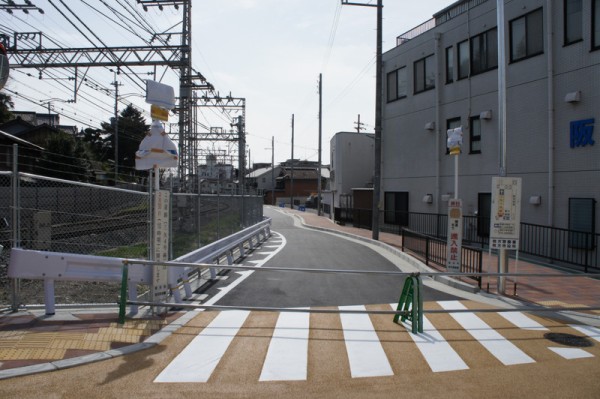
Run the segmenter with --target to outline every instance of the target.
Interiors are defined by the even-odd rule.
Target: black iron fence
[[[401,229],[402,241],[402,251],[408,250],[424,261],[426,265],[433,264],[443,268],[446,268],[447,250],[447,241],[424,234],[422,234],[403,228]],[[482,273],[482,249],[474,248],[466,246],[462,246],[461,253],[461,263],[460,272],[467,274],[472,273]],[[481,275],[476,276],[465,276],[476,281],[481,289]]]
[[[555,263],[578,270],[587,272],[591,269],[600,270],[600,234],[593,232],[585,232],[527,223],[520,223],[520,254],[524,254],[541,260]],[[422,234],[441,239],[446,239],[448,222],[446,214],[382,211],[380,217],[380,231],[401,235],[403,227]],[[485,249],[489,244],[490,222],[489,217],[468,215],[463,217],[463,243],[468,246],[478,246]],[[335,212],[335,220],[340,223],[352,225],[359,228],[371,229],[372,213],[371,209],[341,209],[337,208]]]

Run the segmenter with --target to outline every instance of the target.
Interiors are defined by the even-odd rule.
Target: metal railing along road
[[[587,272],[600,269],[600,234],[592,232],[586,232],[521,222],[519,248],[520,254],[528,255],[539,260],[553,262],[575,270]],[[447,215],[426,213],[382,211],[381,216],[381,231],[402,235],[402,228],[407,228],[415,232],[441,239],[447,238]],[[463,243],[484,248],[489,245],[489,231],[490,221],[489,217],[469,215],[464,215],[463,220]],[[344,224],[351,224],[355,227],[370,229],[372,211],[368,209],[345,209],[335,208],[335,221]]]

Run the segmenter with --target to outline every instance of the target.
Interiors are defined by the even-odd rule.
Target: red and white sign
[[[448,272],[460,272],[461,266],[461,259],[462,237],[463,228],[462,215],[462,201],[459,199],[450,199],[448,207],[448,228],[447,251],[447,262],[446,264]]]

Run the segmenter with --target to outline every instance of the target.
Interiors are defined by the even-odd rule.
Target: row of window
[[[495,69],[498,65],[498,47],[497,28],[493,28],[461,42],[456,45],[456,63],[454,46],[450,46],[445,49],[445,63],[446,83],[452,83],[455,78],[455,66],[458,80]],[[543,8],[538,8],[509,22],[509,58],[511,63],[520,61],[544,53]],[[569,45],[583,40],[583,19],[582,0],[564,0],[564,44]],[[435,59],[433,54],[413,62],[413,73],[414,95],[435,88]],[[408,92],[407,67],[404,66],[387,74],[387,101],[391,102],[407,96]],[[591,34],[592,50],[600,48],[600,0],[592,0]]]

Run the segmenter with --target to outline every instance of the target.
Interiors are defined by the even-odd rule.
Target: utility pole
[[[115,94],[114,117],[114,163],[115,161],[114,170],[114,178],[115,186],[117,185],[118,177],[118,165],[119,161],[118,156],[119,152],[118,151],[118,95],[118,89],[121,84],[117,80],[117,73],[115,70],[114,75],[114,80],[113,84],[115,88]]]
[[[356,125],[356,129],[357,133],[360,133],[361,130],[363,130],[364,123],[361,123],[360,118],[360,114],[358,114],[358,121],[353,123]]]
[[[369,7],[377,7],[376,61],[376,108],[375,115],[376,119],[375,124],[375,147],[373,185],[372,226],[372,237],[375,241],[379,239],[380,200],[381,182],[381,146],[382,124],[382,18],[383,0],[377,0],[377,4],[360,3],[350,2],[347,0],[341,0],[342,5],[349,5]]]
[[[317,208],[318,216],[322,216],[321,207],[321,190],[322,156],[322,75],[320,72],[319,77],[319,132],[318,155],[318,179],[317,183],[318,187],[317,200]]]
[[[292,114],[292,119],[291,126],[292,130],[291,147],[291,178],[290,193],[290,197],[291,201],[290,208],[293,209],[294,207],[293,203],[294,201],[293,189],[294,177],[294,114]]]
[[[271,176],[272,190],[271,189],[272,196],[271,194],[272,205],[275,205],[275,185],[274,166],[274,136],[272,136],[272,143],[271,147],[272,153],[272,167]]]

